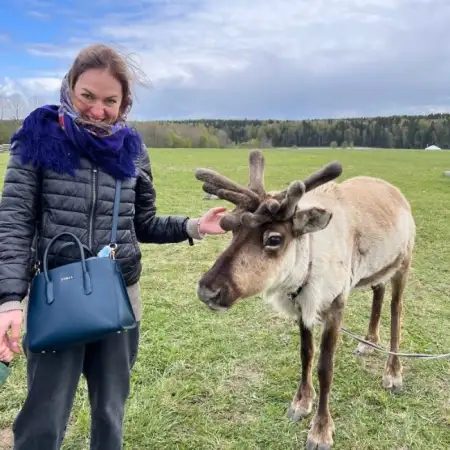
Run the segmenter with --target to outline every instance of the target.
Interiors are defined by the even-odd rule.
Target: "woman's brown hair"
[[[93,44],[81,50],[75,59],[69,71],[68,78],[70,88],[73,89],[78,79],[85,71],[93,69],[105,69],[120,82],[122,89],[123,97],[120,109],[120,115],[125,117],[133,104],[131,87],[133,78],[132,73],[133,68],[131,64],[127,64],[126,58],[113,48],[103,44]]]

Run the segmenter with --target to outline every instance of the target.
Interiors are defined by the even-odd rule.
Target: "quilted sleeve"
[[[6,169],[0,205],[0,307],[7,302],[14,301],[22,301],[27,294],[30,276],[31,254],[33,242],[35,235],[37,217],[38,189],[38,171],[31,166],[25,166],[21,164],[19,153],[18,144],[14,144],[11,148],[9,160]]]
[[[143,243],[156,243],[160,244],[181,242],[189,239],[188,228],[189,217],[171,215],[165,216],[156,216],[156,193],[153,184],[153,179],[150,162],[147,149],[144,149],[140,158],[139,171],[137,179],[136,192],[135,215],[135,227],[138,240]]]

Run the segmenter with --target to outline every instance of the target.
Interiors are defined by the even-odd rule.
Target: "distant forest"
[[[433,114],[420,116],[401,116],[290,121],[272,120],[196,120],[132,122],[141,133],[147,146],[159,148],[216,148],[239,147],[246,148],[263,147],[364,147],[422,149],[433,144],[445,149],[450,149],[450,114]],[[21,124],[21,120],[0,120],[0,144],[9,142],[10,137]]]

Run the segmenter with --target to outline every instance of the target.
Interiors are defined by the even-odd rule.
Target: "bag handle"
[[[71,237],[75,242],[78,246],[80,250],[82,271],[83,271],[83,285],[86,295],[89,295],[92,291],[92,287],[91,278],[87,270],[86,262],[82,244],[80,240],[73,234],[69,232],[62,232],[52,238],[45,250],[43,260],[43,271],[46,283],[47,304],[51,304],[54,300],[53,283],[48,274],[48,254],[50,248],[56,240],[65,235]]]
[[[116,243],[118,223],[119,211],[120,202],[121,186],[121,180],[116,180],[116,184],[114,204],[113,215],[113,220],[110,240],[111,256],[114,259],[115,252],[117,248],[117,243]]]
[[[112,258],[117,247],[116,241],[116,237],[118,224],[118,218],[119,214],[121,181],[117,179],[116,184],[115,197],[114,202],[113,221],[111,233],[110,244]],[[74,242],[67,242],[62,244],[58,250],[55,257],[66,247],[74,245]],[[81,244],[85,251],[89,253],[91,257],[94,257],[94,253],[86,246]]]
[[[84,246],[78,238],[73,234],[69,232],[62,232],[54,237],[47,246],[44,252],[43,259],[44,271],[46,282],[49,283],[50,281],[48,277],[48,254],[51,246],[60,236],[65,235],[70,236],[74,240],[76,245],[79,247],[83,272],[87,274],[87,269],[86,269],[84,249],[88,250],[92,254],[91,250]],[[115,197],[114,201],[113,218],[112,228],[111,232],[110,243],[112,258],[114,257],[114,253],[117,247],[116,239],[117,233],[119,212],[121,188],[121,180],[116,180]],[[75,244],[70,242],[67,242],[62,245],[58,251],[58,253],[67,246]]]
[[[64,248],[75,245],[75,243],[73,242],[66,242],[60,246],[57,251],[55,255],[55,259],[57,259]],[[82,246],[85,251],[88,255],[88,257],[93,257],[95,256],[93,252],[85,245],[82,244]]]

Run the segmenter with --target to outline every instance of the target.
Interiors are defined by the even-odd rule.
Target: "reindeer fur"
[[[198,295],[211,309],[220,310],[229,308],[237,301],[260,293],[275,309],[299,323],[301,342],[302,377],[299,387],[288,410],[289,417],[298,420],[310,414],[315,396],[311,372],[314,349],[311,329],[319,321],[324,323],[318,369],[320,390],[319,405],[308,436],[307,449],[328,449],[332,447],[334,426],[328,407],[328,400],[332,382],[334,354],[345,305],[352,290],[370,288],[373,292],[372,312],[366,339],[378,344],[380,314],[386,282],[392,283],[391,319],[391,351],[395,352],[399,349],[403,292],[411,264],[415,238],[415,224],[408,201],[398,188],[381,179],[364,176],[353,177],[339,184],[334,181],[342,172],[341,164],[334,162],[317,171],[304,181],[295,180],[282,192],[266,192],[264,188],[264,160],[262,152],[256,150],[249,153],[249,187],[240,186],[216,172],[206,169],[198,169],[196,178],[205,182],[203,189],[235,204],[236,208],[222,219],[222,226],[233,233],[232,240],[213,265],[199,280]],[[383,379],[384,387],[395,392],[402,386],[401,364],[397,356],[391,354],[387,359]],[[368,353],[367,347],[360,345],[356,351],[360,354]]]

